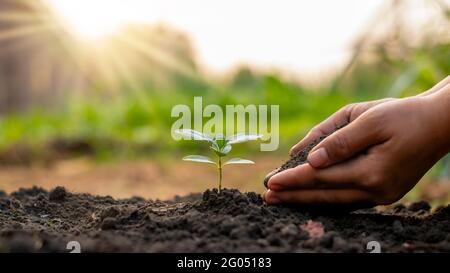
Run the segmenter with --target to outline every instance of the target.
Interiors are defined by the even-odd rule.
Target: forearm
[[[437,130],[436,136],[439,142],[442,142],[442,146],[444,155],[450,152],[450,83],[447,84],[437,91],[430,95],[430,99],[432,100],[432,108],[429,110],[432,111],[436,118],[435,126]]]

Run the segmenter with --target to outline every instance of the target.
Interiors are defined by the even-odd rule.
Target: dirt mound
[[[383,211],[369,210],[362,210],[350,213],[335,213],[313,212],[293,207],[267,206],[257,193],[241,193],[237,190],[226,189],[219,195],[216,190],[208,190],[201,194],[194,194],[169,201],[151,201],[137,197],[121,200],[105,197],[71,193],[60,187],[48,192],[40,188],[22,189],[9,195],[0,191],[0,252],[70,252],[65,248],[70,241],[78,241],[83,252],[277,252],[368,252],[366,244],[370,241],[380,242],[382,252],[393,252],[450,251],[450,207],[442,208],[431,214],[428,204],[422,202],[407,207],[400,204]]]

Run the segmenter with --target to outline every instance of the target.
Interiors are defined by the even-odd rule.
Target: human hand
[[[350,124],[333,133],[316,146],[308,155],[308,163],[286,170],[271,177],[268,183],[269,190],[263,195],[268,204],[289,203],[319,205],[354,204],[369,206],[395,202],[410,190],[432,165],[449,151],[450,128],[450,85],[446,84],[438,92],[425,96],[420,96],[403,99],[391,99],[348,106],[335,114],[311,131],[305,139],[300,142],[292,149],[294,153],[307,145],[312,140],[347,122]]]
[[[306,147],[312,142],[322,136],[328,135],[334,132],[338,128],[350,123],[357,118],[362,114],[371,108],[382,103],[395,100],[394,98],[388,98],[384,99],[350,104],[343,107],[325,120],[314,127],[313,127],[303,139],[291,148],[290,155],[294,155]]]

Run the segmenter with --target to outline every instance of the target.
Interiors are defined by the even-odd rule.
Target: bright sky
[[[249,63],[267,67],[279,67],[300,72],[317,72],[341,64],[349,54],[349,47],[355,36],[363,31],[370,18],[385,1],[380,0],[250,0],[97,0],[49,0],[76,32],[87,38],[93,38],[113,32],[126,22],[167,23],[188,33],[192,39],[202,62],[215,71],[222,71],[240,63]]]

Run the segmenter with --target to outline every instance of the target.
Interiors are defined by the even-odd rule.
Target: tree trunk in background
[[[23,111],[32,106],[38,106],[47,107],[53,104],[68,91],[73,91],[82,87],[84,81],[79,68],[75,64],[70,55],[70,50],[63,45],[70,44],[70,36],[58,29],[59,25],[54,16],[37,0],[0,0],[0,114]],[[23,21],[13,17],[20,17]]]

